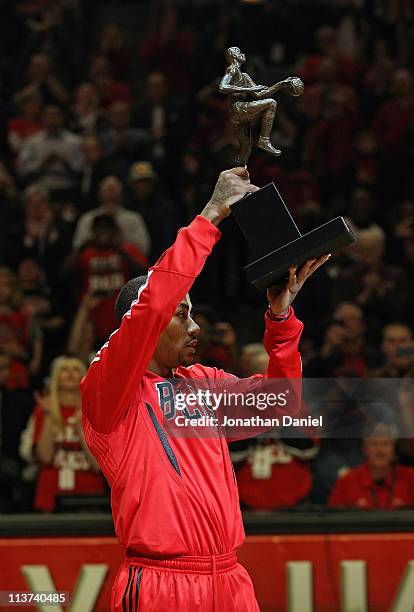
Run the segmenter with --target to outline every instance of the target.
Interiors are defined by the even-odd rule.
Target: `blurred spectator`
[[[146,37],[140,44],[139,49],[140,54],[151,70],[164,74],[168,80],[169,90],[173,93],[188,94],[191,90],[191,75],[187,69],[188,65],[192,58],[194,46],[194,34],[189,30],[180,29],[180,25],[178,19],[177,10],[172,3],[164,3],[163,12],[159,11],[160,3],[154,3],[152,9]]]
[[[337,282],[334,293],[334,301],[353,300],[363,309],[365,316],[369,319],[369,323],[378,327],[381,321],[386,322],[396,318],[403,317],[407,309],[408,291],[407,280],[403,270],[399,267],[388,264],[383,261],[386,245],[386,238],[384,232],[378,227],[373,227],[359,232],[357,242],[349,248],[356,262],[342,273]]]
[[[266,373],[269,361],[269,357],[262,343],[251,343],[242,347],[241,351],[239,369],[239,375],[244,378],[249,377],[257,373],[265,374]]]
[[[304,62],[299,71],[299,75],[307,86],[316,82],[320,74],[322,61],[327,58],[333,59],[337,63],[339,80],[344,83],[354,83],[357,71],[357,66],[354,60],[340,53],[338,49],[338,42],[337,33],[334,28],[324,25],[317,29],[315,35],[316,49],[316,53],[309,56]]]
[[[353,88],[340,82],[338,75],[338,67],[335,59],[331,57],[325,57],[320,61],[318,78],[315,83],[306,88],[298,103],[298,109],[309,121],[313,121],[319,118],[323,111],[327,99],[332,95],[338,94],[344,102],[344,105],[349,112],[356,116],[358,109],[357,97]]]
[[[89,82],[84,82],[77,87],[74,98],[74,103],[71,111],[70,128],[73,132],[83,134],[93,134],[102,130],[105,124],[105,119],[100,107],[100,101],[98,93],[95,86]]]
[[[392,96],[391,100],[384,102],[374,119],[373,124],[373,128],[376,133],[381,153],[384,158],[388,159],[394,156],[399,150],[399,144],[404,133],[407,128],[414,123],[414,84],[413,77],[410,71],[406,69],[397,69],[394,73],[392,78],[391,89]]]
[[[116,174],[122,178],[126,178],[128,169],[130,165],[137,157],[141,157],[144,154],[147,147],[148,139],[145,130],[131,127],[131,109],[128,103],[121,101],[115,101],[110,104],[107,114],[109,123],[108,128],[103,131],[101,135],[101,139],[103,154],[110,162]]]
[[[76,187],[81,167],[80,137],[64,129],[62,111],[56,106],[46,106],[42,118],[43,130],[34,136],[26,140],[20,151],[17,169],[22,180],[25,184],[36,181],[52,191],[57,192],[70,190]]]
[[[95,135],[89,134],[84,136],[82,143],[83,162],[80,179],[80,193],[83,210],[89,210],[96,207],[98,203],[98,197],[99,185],[104,178],[109,174],[110,164],[103,157],[101,144],[99,138]]]
[[[122,184],[116,176],[108,176],[99,184],[99,207],[85,213],[79,218],[75,233],[73,240],[73,247],[77,249],[81,248],[84,244],[92,238],[92,224],[95,217],[103,214],[112,215],[115,219],[122,232],[122,236],[123,240],[135,244],[145,256],[148,256],[151,246],[150,238],[142,216],[136,212],[125,209],[122,205],[122,199],[123,195]]]
[[[126,44],[126,38],[125,33],[116,23],[107,23],[100,32],[99,41],[99,52],[106,57],[109,63],[111,75],[115,78],[119,78],[121,80],[128,76],[128,71],[130,63],[130,52]]]
[[[183,225],[189,222],[201,211],[206,201],[208,201],[211,188],[211,180],[209,180],[210,163],[202,149],[193,146],[189,146],[183,151],[182,160],[181,171],[178,182],[177,189],[178,194],[177,201],[181,204],[182,210],[177,211],[179,215]]]
[[[136,245],[122,240],[121,232],[113,216],[101,214],[93,218],[91,228],[91,240],[83,244],[80,250],[72,255],[70,264],[77,287],[78,292],[81,296],[88,294],[99,300],[90,313],[92,322],[100,340],[104,342],[117,325],[117,321],[114,310],[117,294],[122,287],[130,278],[142,275],[147,271],[148,262]]]
[[[365,457],[365,463],[351,470],[340,478],[336,484],[329,499],[329,506],[350,507],[368,510],[373,509],[390,510],[395,508],[414,507],[414,468],[398,465],[395,461],[395,444],[397,435],[395,429],[391,426],[380,422],[372,433],[364,439],[363,450]]]
[[[8,259],[16,263],[25,258],[32,258],[39,262],[46,273],[48,283],[56,283],[59,270],[62,262],[70,247],[70,241],[63,225],[56,220],[49,198],[49,192],[39,184],[33,184],[23,192],[24,216],[21,226],[16,227],[11,234],[8,244]]]
[[[103,106],[105,108],[114,102],[119,101],[129,104],[132,102],[132,98],[129,86],[125,83],[117,81],[112,78],[108,59],[103,54],[92,57],[89,73],[89,80],[95,87],[98,93]]]
[[[42,107],[42,97],[38,92],[35,91],[22,94],[15,100],[19,110],[19,114],[8,122],[7,128],[8,142],[13,154],[18,155],[23,145],[27,139],[41,131],[42,128],[40,118]]]
[[[355,181],[362,186],[371,188],[375,188],[379,174],[379,155],[377,139],[374,133],[369,130],[362,130],[356,135],[355,142],[355,149],[354,174]]]
[[[67,91],[52,72],[52,67],[49,59],[47,55],[43,53],[35,53],[30,59],[27,72],[27,79],[24,85],[15,95],[15,99],[18,100],[24,95],[38,93],[47,105],[66,104],[68,97]]]
[[[206,304],[197,304],[192,312],[192,319],[199,325],[200,329],[197,339],[195,362],[205,363],[213,367],[218,367],[230,372],[236,373],[237,369],[237,337],[232,325],[226,322],[218,322],[218,316],[212,307]]]
[[[48,364],[60,353],[65,344],[65,331],[66,333],[65,319],[57,299],[56,293],[53,293],[51,287],[47,285],[45,272],[40,265],[35,259],[27,258],[21,261],[18,267],[17,276],[20,288],[23,298],[23,303],[39,326],[42,332],[44,342],[43,361]]]
[[[362,309],[353,303],[343,302],[338,305],[333,313],[332,318],[325,326],[325,332],[320,353],[308,362],[305,371],[305,376],[319,378],[340,376],[355,377],[365,377],[376,362],[376,352],[366,343],[365,334],[365,324]]]
[[[377,110],[380,104],[384,102],[387,96],[393,72],[394,64],[387,41],[383,38],[379,38],[374,40],[371,60],[365,70],[362,80],[363,89],[361,97],[362,109],[368,120],[372,120],[372,112]]]
[[[90,453],[84,441],[81,423],[80,381],[86,370],[85,366],[77,359],[69,357],[60,357],[53,362],[47,394],[35,393],[36,405],[32,419],[28,421],[27,429],[32,432],[32,439],[26,438],[26,445],[32,444],[34,454],[41,466],[36,489],[35,508],[42,511],[53,512],[57,495],[96,494],[103,494],[103,480],[99,473],[98,465]]]
[[[351,175],[354,156],[354,146],[355,136],[360,125],[359,118],[353,109],[348,107],[347,100],[339,90],[328,94],[323,107],[320,119],[309,129],[306,138],[304,154],[305,161],[313,167],[319,178],[319,183],[322,189],[321,194],[323,204],[328,204],[334,196],[346,194],[349,188],[349,180]]]
[[[95,356],[97,351],[100,347],[99,341],[95,327],[92,321],[92,312],[99,304],[100,298],[95,296],[91,293],[85,293],[81,300],[77,311],[72,323],[68,338],[67,347],[67,351],[68,355],[79,358],[87,367]]]
[[[10,356],[0,351],[0,485],[1,489],[0,504],[0,512],[15,512],[18,505],[17,496],[22,464],[19,454],[19,440],[33,407],[33,403],[28,395],[19,391],[10,391],[7,385],[11,367],[11,360]]]
[[[29,377],[37,374],[41,366],[43,339],[39,328],[28,310],[23,305],[22,295],[15,276],[9,269],[2,267],[0,271],[0,351],[11,358],[11,371],[7,383],[9,389],[25,388],[29,387]]]
[[[384,364],[373,372],[373,376],[380,378],[399,378],[412,375],[414,374],[414,341],[413,332],[409,325],[398,322],[392,322],[385,326],[382,333],[382,338],[381,351],[384,358]]]
[[[173,243],[178,229],[177,215],[173,203],[164,190],[159,176],[155,171],[152,164],[147,161],[141,161],[133,164],[129,170],[128,177],[131,188],[131,198],[129,202],[129,207],[141,215],[151,237],[151,246],[150,261],[156,261],[163,251]]]
[[[185,142],[185,138],[189,136],[190,117],[188,108],[184,99],[175,97],[168,89],[165,75],[158,72],[151,72],[147,78],[146,82],[144,99],[138,106],[136,110],[137,124],[150,135],[152,147],[152,153],[155,158],[162,159],[166,156],[173,159],[179,154],[179,147]]]

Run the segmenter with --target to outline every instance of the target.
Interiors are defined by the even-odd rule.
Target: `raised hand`
[[[289,278],[287,282],[284,286],[276,286],[270,287],[267,291],[267,296],[272,313],[278,316],[283,316],[287,314],[290,306],[305,282],[314,272],[330,258],[331,254],[327,254],[317,258],[310,259],[298,270],[297,266],[289,268]]]
[[[224,218],[230,215],[231,211],[231,205],[241,199],[245,195],[257,191],[258,187],[250,183],[249,175],[247,169],[243,167],[237,167],[232,169],[221,172],[211,198],[202,212],[201,215],[209,220],[216,225]]]

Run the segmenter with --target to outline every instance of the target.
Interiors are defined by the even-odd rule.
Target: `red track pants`
[[[151,559],[128,555],[120,567],[112,589],[111,612],[260,612],[254,593],[252,582],[246,570],[239,564],[235,553],[229,553],[224,555],[208,557],[186,556],[169,559]]]

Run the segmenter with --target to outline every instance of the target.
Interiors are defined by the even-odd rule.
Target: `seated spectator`
[[[104,127],[106,122],[101,107],[99,96],[95,86],[89,82],[84,82],[77,87],[74,97],[74,103],[71,110],[70,129],[74,132],[80,134],[93,134],[101,131]]]
[[[100,299],[91,313],[91,320],[94,325],[100,340],[105,341],[109,335],[117,326],[117,321],[114,308],[117,295],[122,287],[129,279],[146,273],[148,262],[136,245],[123,240],[118,226],[113,216],[101,214],[93,217],[91,231],[92,231],[91,240],[83,244],[80,250],[70,258],[70,264],[76,283],[78,292],[81,296],[88,294]]]
[[[131,191],[130,208],[142,215],[151,237],[152,250],[149,257],[151,261],[156,261],[163,251],[173,243],[178,230],[177,216],[173,203],[163,190],[160,178],[149,161],[142,161],[134,163],[130,168],[128,175]]]
[[[365,456],[365,462],[361,465],[350,470],[337,481],[329,499],[329,505],[335,507],[359,508],[365,510],[377,509],[388,510],[399,508],[408,508],[414,506],[414,469],[397,464],[395,458],[396,429],[388,424],[379,422],[372,432],[363,440],[363,452]]]
[[[334,302],[346,300],[354,301],[362,308],[370,326],[379,326],[381,322],[388,322],[396,318],[404,317],[407,308],[408,292],[407,280],[403,270],[399,267],[388,264],[383,261],[386,245],[386,238],[384,232],[378,227],[359,231],[357,242],[348,249],[356,262],[341,274],[336,285],[334,296]]]
[[[151,244],[149,234],[143,219],[139,213],[125,209],[122,205],[122,184],[116,176],[111,175],[102,180],[99,186],[99,207],[85,213],[79,218],[73,240],[73,247],[77,250],[92,238],[92,223],[94,218],[102,214],[110,215],[114,217],[122,232],[122,240],[135,244],[146,257],[148,256],[151,248]]]
[[[19,443],[21,434],[33,408],[33,403],[28,395],[20,391],[10,391],[7,386],[11,368],[11,359],[9,355],[0,351],[0,488],[1,492],[0,501],[0,512],[15,512],[18,505],[17,497],[22,463],[19,454]]]
[[[263,440],[251,440],[244,451],[238,450],[231,453],[232,459],[235,465],[240,500],[242,504],[249,508],[259,510],[273,510],[279,508],[295,506],[306,498],[311,490],[312,480],[312,474],[308,461],[318,453],[318,447],[312,441],[305,438],[296,441],[292,439],[280,440],[273,439]]]
[[[114,101],[108,108],[107,116],[108,120],[108,127],[101,133],[101,140],[104,157],[110,162],[114,173],[123,178],[127,177],[128,169],[132,162],[146,153],[148,142],[148,137],[145,130],[136,128],[131,126],[131,109],[128,103],[121,101]]]
[[[56,106],[47,106],[43,113],[42,120],[43,130],[34,136],[26,140],[20,151],[17,166],[18,173],[24,184],[35,181],[51,191],[58,192],[72,190],[76,187],[81,166],[80,137],[68,131],[63,128],[63,118],[62,111]]]
[[[47,55],[43,53],[36,53],[31,56],[27,71],[27,79],[25,85],[15,95],[15,99],[17,100],[28,93],[35,93],[40,94],[46,105],[63,104],[67,103],[68,95],[66,90],[53,73],[51,63]]]
[[[93,494],[103,494],[104,488],[98,465],[90,453],[84,441],[81,423],[80,381],[86,370],[85,366],[77,359],[69,357],[58,357],[52,365],[48,393],[43,395],[36,393],[35,397],[37,404],[33,414],[26,427],[31,436],[26,436],[26,444],[31,443],[34,454],[41,466],[36,489],[35,509],[50,512],[54,510],[57,496],[62,495]]]
[[[2,267],[0,271],[0,350],[11,358],[11,371],[7,383],[9,389],[23,389],[29,386],[30,376],[35,376],[41,367],[43,341],[40,330],[28,311],[23,305],[23,299],[14,274],[7,268]]]
[[[42,96],[38,93],[34,91],[21,94],[16,102],[19,112],[19,114],[11,119],[8,123],[7,128],[7,136],[9,145],[14,155],[18,155],[22,147],[28,138],[35,135],[42,130],[40,116],[42,108]]]

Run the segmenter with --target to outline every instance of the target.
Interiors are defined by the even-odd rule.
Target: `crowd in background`
[[[294,306],[305,327],[301,345],[304,377],[320,379],[401,379],[396,386],[386,384],[383,396],[369,408],[370,431],[362,418],[360,431],[347,436],[345,406],[349,394],[331,388],[324,406],[312,403],[311,410],[342,426],[334,436],[263,439],[232,446],[242,505],[247,508],[268,509],[304,504],[381,508],[414,507],[414,336],[414,75],[414,2],[410,0],[366,0],[227,2],[113,2],[77,0],[22,0],[0,3],[0,381],[0,511],[55,511],[59,496],[78,494],[104,495],[107,487],[84,443],[80,423],[79,381],[91,359],[117,324],[112,310],[118,289],[130,278],[144,273],[173,241],[179,227],[188,223],[205,206],[220,171],[233,166],[236,141],[227,117],[229,99],[217,91],[226,67],[224,51],[236,44],[247,54],[246,71],[259,83],[269,84],[296,74],[305,82],[305,93],[298,99],[281,93],[271,142],[283,150],[280,159],[255,150],[248,163],[251,180],[260,187],[274,180],[303,233],[340,214],[347,218],[358,235],[358,242],[330,260],[307,284]],[[268,357],[261,344],[265,297],[247,283],[243,270],[249,259],[245,242],[231,217],[222,224],[223,237],[193,289],[194,317],[201,328],[196,360],[245,376],[266,370]],[[127,9],[139,15],[132,28],[122,17]]]

